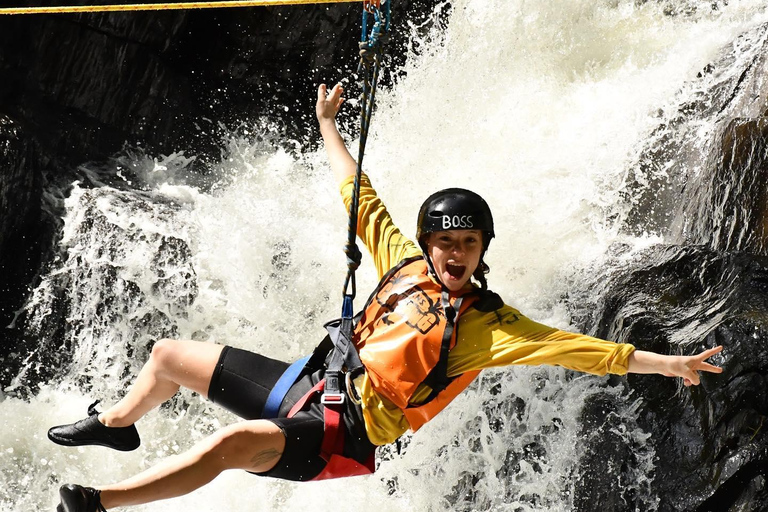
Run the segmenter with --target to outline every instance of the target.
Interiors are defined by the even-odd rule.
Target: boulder
[[[768,470],[768,437],[763,427],[768,417],[768,395],[762,392],[768,384],[768,295],[768,258],[742,252],[723,253],[700,247],[663,246],[650,250],[628,268],[614,273],[604,285],[594,332],[598,337],[630,341],[640,349],[672,354],[697,352],[717,345],[725,346],[723,354],[714,360],[726,370],[720,375],[702,374],[702,385],[684,389],[676,379],[663,379],[656,376],[630,375],[625,382],[634,396],[643,398],[637,420],[638,426],[651,435],[648,441],[656,449],[651,489],[660,498],[659,511],[708,511],[767,510],[765,475]],[[634,510],[635,499],[615,484],[628,477],[631,456],[615,439],[615,429],[610,428],[611,406],[595,399],[585,408],[586,432],[605,432],[588,444],[589,457],[582,461],[582,473],[587,476],[577,495],[602,496],[601,502],[624,503],[614,510]],[[601,468],[600,478],[588,478],[597,467]]]
[[[29,140],[19,124],[8,116],[0,114],[0,325],[7,326],[14,320],[14,312],[28,292],[28,287],[40,263],[40,249],[42,242],[44,228],[41,224],[42,177],[41,168],[44,163],[40,158],[39,149],[34,142]]]

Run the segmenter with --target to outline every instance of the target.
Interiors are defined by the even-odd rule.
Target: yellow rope
[[[113,5],[81,6],[37,7],[22,7],[0,8],[0,15],[29,14],[87,13],[102,12],[140,11],[151,10],[171,10],[240,7],[295,5],[339,3],[350,2],[359,2],[365,0],[236,0],[231,1],[184,2],[168,3],[130,4]]]

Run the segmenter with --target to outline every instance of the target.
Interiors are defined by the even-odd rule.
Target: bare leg
[[[99,419],[104,425],[111,427],[121,427],[131,425],[152,409],[173,397],[181,386],[206,396],[212,376],[224,346],[202,342],[164,339],[156,342],[149,359],[142,369],[130,390],[117,404],[100,414]]]
[[[225,427],[181,455],[164,460],[157,465],[133,477],[116,484],[101,487],[101,503],[107,509],[118,506],[134,505],[184,495],[208,483],[226,469],[243,469],[259,473],[272,469],[278,461],[285,447],[285,438],[279,427],[269,421],[261,420],[249,420]]]

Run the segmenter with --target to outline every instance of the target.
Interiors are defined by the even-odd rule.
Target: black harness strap
[[[452,306],[450,303],[448,290],[443,287],[442,294],[442,305],[447,323],[443,335],[441,344],[439,360],[424,380],[423,383],[431,388],[431,393],[423,403],[414,406],[421,406],[431,401],[441,392],[446,389],[455,378],[448,378],[448,358],[452,338],[454,332],[457,328],[456,324],[464,297],[458,297]]]
[[[352,339],[355,319],[343,317],[329,322],[324,326],[329,333],[329,337],[333,344],[333,349],[327,364],[327,369],[325,374],[326,382],[325,391],[323,395],[323,403],[343,403],[343,393],[346,389],[343,385],[343,380],[348,373],[350,378],[354,378],[364,368]]]

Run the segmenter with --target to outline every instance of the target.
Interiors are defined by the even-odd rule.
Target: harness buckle
[[[357,392],[351,377],[351,372],[347,372],[345,375],[345,383],[347,391],[347,396],[348,394],[350,400],[356,405],[361,405],[362,401]]]
[[[321,403],[324,405],[340,405],[344,404],[345,400],[345,395],[342,393],[324,393],[321,397]]]

